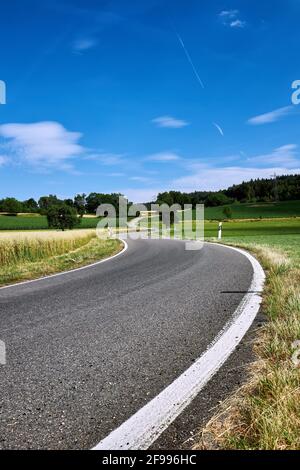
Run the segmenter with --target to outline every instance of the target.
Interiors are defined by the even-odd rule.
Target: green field
[[[229,206],[232,211],[232,218],[235,219],[270,218],[279,218],[300,216],[300,200],[295,201],[288,201],[273,203],[237,204],[233,204]],[[223,213],[224,206],[219,206],[217,207],[209,207],[205,208],[205,219],[209,220],[222,219],[225,217]]]
[[[243,238],[247,239],[254,238],[257,243],[261,239],[265,239],[266,236],[276,236],[283,237],[287,235],[300,235],[300,219],[292,219],[280,220],[267,220],[245,221],[233,221],[223,222],[222,237],[225,239],[233,238],[238,239]],[[217,237],[218,227],[218,222],[206,221],[204,226],[205,228],[205,237],[208,238]]]
[[[0,230],[41,230],[48,229],[48,225],[46,216],[24,216],[20,215],[16,216],[12,216],[0,215]],[[96,218],[83,218],[78,228],[82,228],[84,229],[91,228],[95,228],[100,219]]]

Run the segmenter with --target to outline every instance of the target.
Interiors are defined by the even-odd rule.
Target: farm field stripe
[[[217,244],[240,253],[247,257],[253,266],[253,276],[251,286],[230,320],[221,331],[205,352],[196,362],[158,395],[100,442],[92,450],[140,450],[147,449],[192,401],[211,378],[220,368],[234,350],[250,327],[260,307],[261,301],[261,293],[264,285],[265,277],[264,271],[258,261],[246,251],[217,243]]]

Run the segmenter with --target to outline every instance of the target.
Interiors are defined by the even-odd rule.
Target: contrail
[[[199,83],[203,89],[205,88],[203,83],[200,77],[188,51],[186,48],[184,43],[181,37],[177,31],[175,30],[176,35],[184,51],[187,58]]]
[[[218,130],[223,137],[224,135],[224,133],[222,129],[218,124],[213,122],[213,124]]]

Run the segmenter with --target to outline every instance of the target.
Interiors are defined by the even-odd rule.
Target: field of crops
[[[3,230],[48,230],[48,225],[46,216],[40,216],[32,215],[34,216],[22,215],[14,216],[0,215],[0,231]],[[82,229],[95,228],[100,219],[94,218],[84,217],[81,221],[78,227]]]
[[[29,261],[34,262],[49,257],[63,254],[77,249],[87,244],[90,240],[96,236],[95,232],[91,230],[76,230],[65,232],[19,232],[12,233],[4,232],[0,233],[0,267],[10,266]]]

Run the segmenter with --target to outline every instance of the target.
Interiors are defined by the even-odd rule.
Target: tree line
[[[165,203],[169,205],[176,204],[184,205],[185,204],[192,204],[194,208],[196,204],[204,204],[209,207],[224,205],[229,205],[235,202],[245,203],[266,202],[271,202],[293,200],[300,200],[300,175],[289,175],[287,176],[279,176],[275,178],[255,179],[232,186],[227,189],[220,191],[195,191],[191,193],[186,193],[178,191],[171,191],[159,193],[157,197],[157,203]]]
[[[110,203],[116,208],[116,214],[118,214],[119,202],[119,197],[122,195],[118,193],[109,194],[99,193],[90,193],[88,196],[84,194],[78,194],[72,199],[60,199],[55,195],[43,196],[37,201],[33,198],[23,201],[19,201],[14,198],[7,198],[0,200],[0,212],[13,216],[19,213],[34,213],[47,216],[48,227],[62,230],[74,228],[79,225],[84,214],[95,214],[98,206],[104,203]]]
[[[283,201],[300,199],[300,175],[290,175],[286,176],[279,176],[275,178],[263,179],[255,179],[232,186],[227,189],[220,191],[196,191],[189,193],[177,191],[160,192],[154,202],[158,204],[166,203],[170,206],[174,204],[190,204],[194,207],[198,204],[204,204],[208,207],[218,206],[222,205],[226,206],[235,202],[246,203]],[[118,207],[119,197],[123,195],[119,193],[112,193],[110,194],[93,192],[88,195],[84,194],[77,194],[74,198],[64,199],[60,199],[55,195],[43,196],[37,201],[31,198],[24,201],[20,201],[14,198],[5,198],[0,201],[0,212],[7,213],[13,215],[19,213],[38,213],[46,216],[51,208],[66,207],[70,208],[75,213],[81,217],[85,214],[95,214],[98,206],[104,203],[108,203],[113,205],[118,213]],[[150,202],[146,203],[150,208]]]
[[[56,195],[42,196],[37,202],[35,199],[31,198],[24,201],[20,201],[15,198],[5,198],[0,200],[0,212],[11,214],[26,213],[37,213],[43,215],[47,215],[48,210],[52,207],[56,207],[64,205],[75,209],[78,215],[82,216],[85,214],[95,214],[98,206],[104,203],[111,203],[118,211],[118,202],[121,195],[120,193],[105,194],[106,193],[97,193],[93,192],[88,195],[82,194],[78,194],[72,199],[59,199]]]

